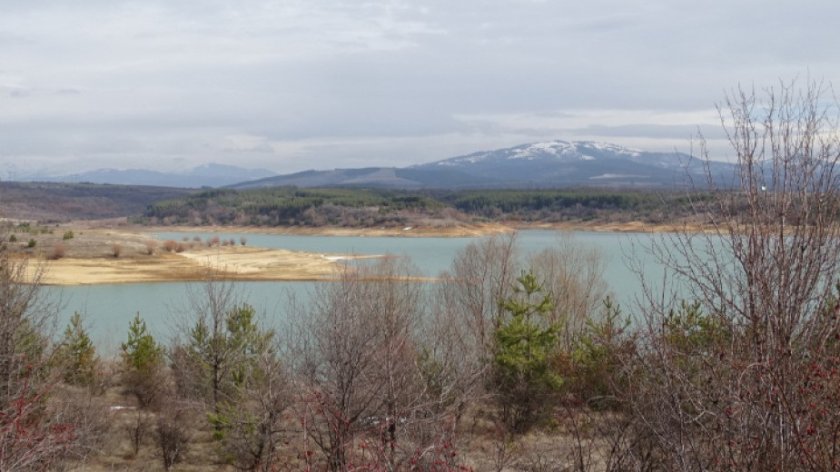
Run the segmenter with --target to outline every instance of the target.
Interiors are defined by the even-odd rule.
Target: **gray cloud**
[[[685,147],[699,125],[710,139],[721,140],[708,111],[737,83],[762,85],[803,74],[832,81],[840,72],[834,49],[840,32],[829,23],[840,15],[840,3],[818,0],[804,4],[790,0],[727,2],[593,0],[588,2],[501,0],[451,2],[442,0],[338,0],[137,2],[98,0],[72,1],[4,1],[0,35],[0,166],[58,168],[184,166],[213,161],[267,167],[279,171],[364,165],[406,165],[497,146],[548,138],[590,138],[667,150],[682,142]]]

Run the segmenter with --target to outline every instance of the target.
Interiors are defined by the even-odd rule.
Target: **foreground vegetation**
[[[24,284],[25,262],[0,252],[0,470],[53,470],[63,468],[148,468],[147,458],[155,458],[161,469],[314,470],[689,470],[830,470],[840,469],[840,288],[836,288],[840,252],[840,227],[834,223],[840,208],[840,141],[819,101],[821,89],[813,84],[801,91],[784,84],[763,103],[740,92],[728,103],[727,130],[739,162],[740,193],[713,190],[692,207],[709,224],[708,233],[667,233],[646,249],[668,269],[667,286],[644,280],[639,304],[626,313],[605,295],[598,256],[571,244],[522,258],[512,237],[489,238],[468,246],[434,286],[415,284],[409,264],[394,259],[344,272],[339,282],[319,285],[310,303],[288,302],[288,324],[275,330],[262,325],[228,282],[210,280],[192,296],[169,345],[150,337],[139,314],[130,325],[110,382],[78,316],[55,338],[46,337],[49,311],[39,294],[38,276]],[[134,402],[117,420],[103,413],[103,398],[111,391]],[[760,120],[755,116],[759,105],[768,107]]]

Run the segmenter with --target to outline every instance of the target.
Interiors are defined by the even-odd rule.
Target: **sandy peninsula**
[[[189,281],[200,281],[212,276],[241,281],[301,281],[334,279],[343,266],[340,260],[359,256],[327,253],[317,253],[253,247],[238,242],[210,245],[207,241],[185,240],[177,241],[177,250],[167,246],[167,242],[154,239],[154,234],[162,232],[206,233],[281,234],[336,236],[397,237],[474,237],[509,233],[518,229],[538,229],[568,231],[653,232],[673,231],[684,227],[677,225],[652,225],[639,222],[613,223],[524,223],[518,222],[465,224],[443,227],[365,228],[315,228],[211,226],[191,227],[168,226],[164,227],[133,226],[113,221],[100,221],[58,226],[35,235],[19,234],[16,243],[12,245],[19,253],[44,262],[45,272],[41,282],[50,285],[70,285]],[[38,242],[34,248],[26,247],[31,238]],[[41,264],[32,264],[33,269]]]
[[[15,233],[16,242],[9,244],[18,257],[28,257],[30,273],[43,269],[41,282],[48,285],[69,285],[188,281],[201,281],[213,276],[231,280],[320,280],[334,278],[341,268],[340,261],[354,256],[328,253],[312,253],[279,249],[269,249],[240,245],[209,245],[204,241],[178,241],[176,249],[133,228],[113,228],[82,226],[58,226],[36,234]],[[34,247],[27,246],[31,240],[35,241]]]
[[[45,268],[41,282],[48,285],[74,285],[190,281],[201,281],[213,277],[239,281],[301,281],[334,279],[342,268],[342,260],[361,257],[356,255],[327,253],[316,253],[247,246],[238,241],[232,243],[208,245],[208,241],[185,240],[168,242],[155,239],[154,235],[159,232],[272,234],[387,237],[470,237],[511,232],[512,228],[497,224],[462,225],[449,227],[359,228],[278,228],[225,226],[221,227],[155,227],[133,226],[113,221],[99,221],[62,225],[34,235],[18,233],[14,247],[21,253],[44,264],[30,264],[32,273],[39,267]],[[33,249],[26,246],[29,239],[35,239],[37,243]]]
[[[333,278],[340,269],[336,261],[342,257],[274,249],[242,247],[225,247],[163,254],[156,257],[140,258],[65,258],[49,261],[46,266],[42,282],[48,285],[71,285],[187,281],[199,281],[218,276],[226,280],[259,281],[320,280]]]

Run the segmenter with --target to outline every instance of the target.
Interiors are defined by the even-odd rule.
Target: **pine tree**
[[[99,360],[92,342],[83,325],[81,315],[77,312],[72,316],[68,325],[65,329],[63,338],[59,346],[56,356],[59,366],[62,371],[63,380],[69,385],[90,386],[95,382]]]
[[[510,316],[495,329],[495,349],[493,361],[492,388],[496,390],[501,420],[512,433],[523,433],[535,423],[546,404],[546,398],[560,388],[562,380],[550,367],[550,357],[555,351],[560,327],[546,322],[546,316],[551,312],[553,305],[550,295],[544,293],[534,274],[529,271],[518,278],[513,296],[500,302],[501,309]]]
[[[258,366],[259,357],[270,350],[273,331],[262,329],[257,322],[255,309],[247,303],[233,307],[224,314],[223,322],[215,322],[210,316],[211,325],[204,318],[200,318],[190,332],[188,343],[185,347],[187,369],[192,378],[194,391],[201,392],[211,407],[211,419],[216,429],[217,438],[222,436],[224,427],[228,420],[225,410],[231,403],[235,403],[236,397],[243,388],[249,388],[249,383],[258,382],[264,376]]]
[[[129,392],[134,394],[143,407],[152,406],[158,399],[162,386],[161,372],[164,360],[164,348],[158,344],[148,331],[145,323],[137,312],[129,327],[127,342],[121,344],[124,379],[125,386]]]

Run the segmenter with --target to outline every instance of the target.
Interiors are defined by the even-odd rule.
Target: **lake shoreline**
[[[448,227],[434,227],[412,226],[400,228],[396,227],[364,228],[326,226],[322,227],[258,226],[223,225],[203,226],[130,226],[124,228],[141,233],[150,234],[163,232],[196,233],[229,233],[307,236],[370,237],[442,238],[451,237],[477,237],[508,234],[522,230],[573,231],[590,232],[639,233],[665,233],[681,231],[699,232],[703,231],[702,225],[677,223],[652,224],[639,221],[619,222],[586,222],[578,221],[556,222],[530,222],[505,220],[500,222],[470,224]]]
[[[449,226],[418,226],[365,228],[324,226],[325,227],[268,226],[214,225],[210,226],[135,226],[127,227],[134,231],[147,234],[151,234],[165,232],[194,233],[223,233],[310,236],[365,237],[394,237],[417,238],[433,237],[437,238],[456,237],[476,237],[512,233],[515,228],[502,223],[480,223]]]
[[[466,238],[508,234],[520,230],[538,230],[568,232],[579,231],[626,233],[657,233],[685,229],[678,225],[650,225],[639,222],[619,223],[536,223],[506,222],[443,228],[324,228],[217,226],[143,226],[78,222],[72,225],[62,225],[62,229],[75,230],[75,239],[60,242],[68,247],[66,257],[50,257],[47,248],[33,254],[36,260],[44,261],[46,270],[41,280],[42,284],[60,286],[203,281],[214,278],[236,281],[315,281],[334,280],[343,266],[342,261],[359,256],[317,251],[298,251],[247,246],[240,243],[208,246],[207,241],[184,240],[178,243],[180,251],[164,251],[165,241],[155,239],[156,233],[169,232],[204,234],[234,234],[357,237]],[[110,253],[116,245],[123,249],[118,257]],[[151,240],[155,250],[149,252],[148,245]]]

